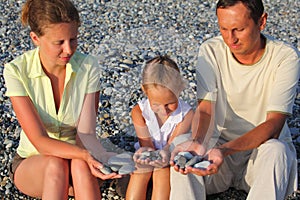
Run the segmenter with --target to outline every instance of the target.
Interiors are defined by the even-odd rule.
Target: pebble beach
[[[79,11],[82,23],[79,29],[78,46],[78,51],[88,54],[93,54],[98,58],[101,69],[101,93],[99,105],[99,112],[96,131],[100,142],[109,150],[117,152],[134,151],[134,143],[137,141],[130,116],[131,109],[143,96],[140,86],[140,77],[143,64],[146,60],[155,56],[167,54],[178,63],[182,74],[188,83],[186,88],[181,94],[181,98],[195,108],[196,100],[195,68],[199,46],[206,40],[219,34],[215,13],[216,1],[211,0],[83,0],[72,0]],[[9,168],[18,144],[20,127],[13,111],[9,100],[5,95],[6,88],[3,76],[3,69],[5,64],[26,51],[35,48],[29,37],[30,28],[21,26],[20,18],[21,8],[25,0],[0,0],[0,126],[1,130],[0,137],[0,200],[13,200],[18,199],[31,200],[35,199],[23,194],[15,187],[9,177]],[[268,14],[267,28],[262,32],[291,44],[296,48],[300,49],[300,0],[264,0],[265,10]],[[300,160],[300,80],[299,83],[292,114],[287,120],[292,134],[293,142],[298,152],[298,164]],[[108,180],[101,186],[102,200],[110,200],[125,199],[116,192],[116,182]],[[208,199],[225,200],[245,200],[247,195],[243,192],[230,189],[226,192],[208,197]],[[293,200],[300,199],[300,189],[286,199]]]

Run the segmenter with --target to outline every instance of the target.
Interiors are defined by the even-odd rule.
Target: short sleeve
[[[88,82],[87,89],[86,93],[92,93],[96,92],[100,90],[100,67],[96,58],[92,56],[87,56],[88,62],[91,64],[89,72],[89,78]]]
[[[216,101],[217,97],[217,78],[215,70],[214,70],[211,58],[212,54],[207,51],[207,47],[206,47],[202,45],[200,48],[197,62],[196,71],[197,92],[197,96],[198,100],[201,100]]]
[[[8,64],[5,64],[3,76],[4,76],[6,88],[6,96],[28,96],[28,95],[24,86],[24,83],[22,82],[20,73],[18,69],[15,65],[11,63],[6,63]]]
[[[286,113],[292,113],[293,107],[293,103],[295,98],[297,86],[299,80],[300,66],[299,57],[299,53],[297,50],[293,50],[293,48],[281,48],[280,52],[281,56],[276,56],[280,58],[279,62],[274,79],[274,84],[272,88],[272,91],[267,109],[267,111],[274,111]]]

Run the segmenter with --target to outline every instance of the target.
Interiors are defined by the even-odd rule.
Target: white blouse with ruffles
[[[187,104],[187,103],[180,99],[178,99],[178,106],[176,110],[172,113],[171,114],[166,121],[160,128],[155,114],[152,110],[148,99],[145,98],[138,102],[138,104],[142,112],[142,116],[143,116],[145,120],[153,142],[156,149],[161,149],[166,145],[168,140],[170,136],[173,132],[178,124],[183,121],[184,117],[189,111],[191,108],[191,106]],[[135,149],[138,149],[140,146],[138,142],[135,145]]]

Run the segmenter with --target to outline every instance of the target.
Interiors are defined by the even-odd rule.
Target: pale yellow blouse
[[[29,96],[38,112],[43,122],[50,137],[71,143],[75,143],[76,125],[81,109],[85,94],[97,92],[100,88],[99,76],[100,72],[96,59],[94,57],[85,55],[77,52],[73,55],[70,61],[66,66],[66,77],[63,95],[58,113],[56,111],[52,89],[50,80],[43,70],[40,62],[39,53],[39,48],[27,52],[5,65],[4,72],[4,76],[7,89],[6,94],[8,96]],[[20,134],[20,142],[16,152],[22,157],[26,157],[37,154],[38,152],[28,139],[26,135],[22,130]]]

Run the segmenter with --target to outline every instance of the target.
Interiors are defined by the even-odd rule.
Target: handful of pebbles
[[[197,155],[194,156],[192,153],[188,152],[179,152],[174,158],[174,163],[181,169],[183,169],[189,166],[194,167],[192,168],[205,169],[212,163],[210,161],[206,160],[205,160],[203,156]]]
[[[165,150],[146,150],[142,151],[137,151],[134,157],[139,167],[137,168],[139,168],[142,166],[146,167],[146,166],[150,167],[149,166],[156,168],[161,168],[169,166],[170,154],[170,152]]]
[[[99,170],[104,174],[109,174],[114,172],[120,174],[120,175],[124,175],[132,173],[135,169],[135,164],[132,157],[133,157],[133,154],[129,152],[123,152],[125,153],[118,154],[109,158],[109,159],[106,165],[105,163],[103,167]]]
[[[145,160],[149,159],[150,161],[161,160],[162,160],[162,156],[160,154],[160,150],[155,150],[157,151],[144,151],[139,155],[139,159],[141,160]]]

